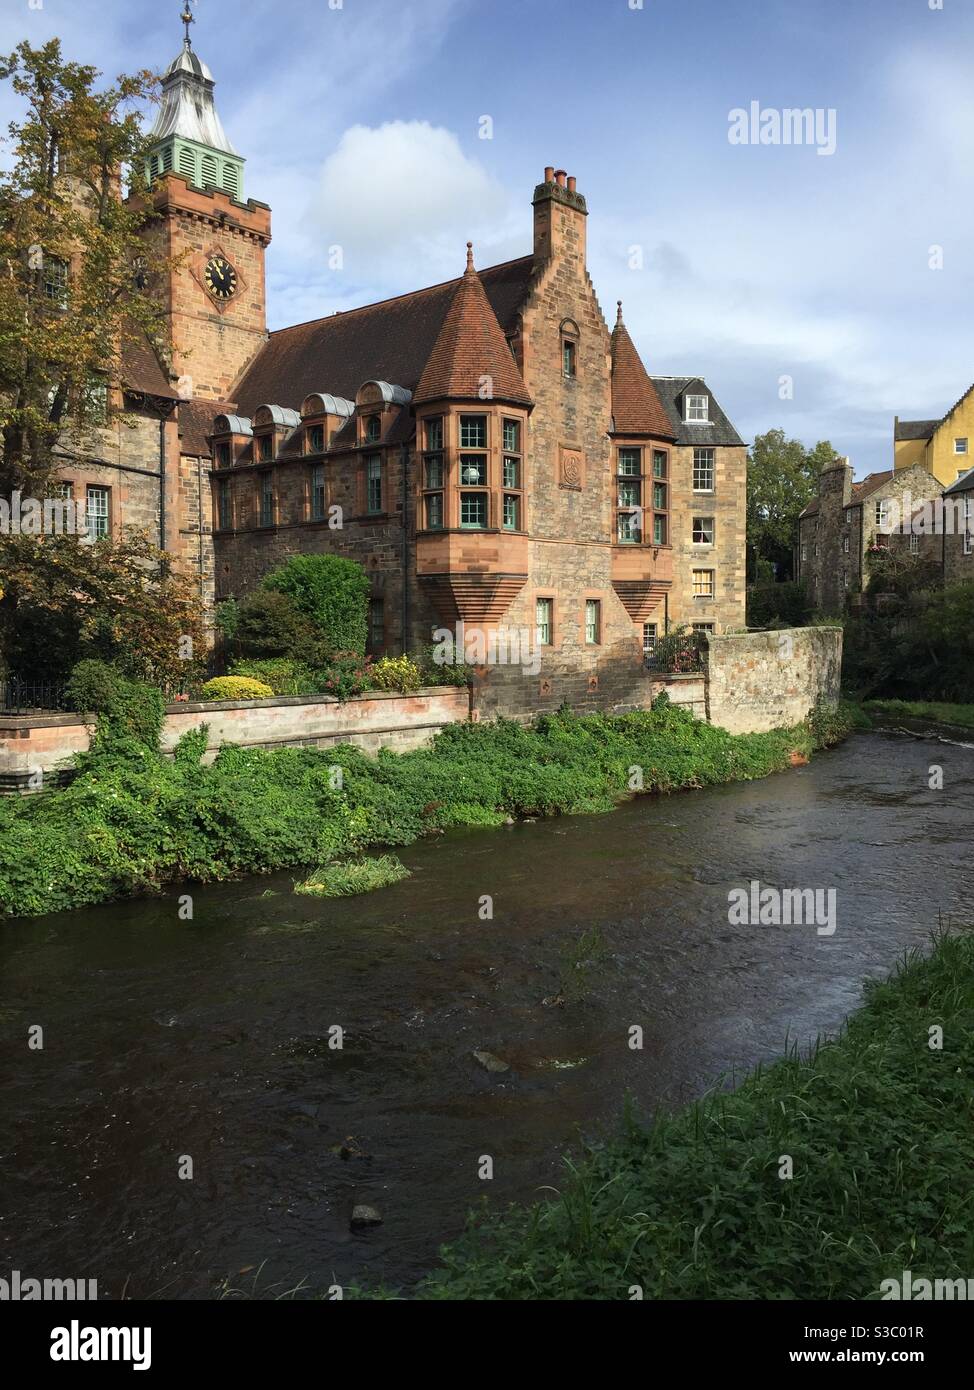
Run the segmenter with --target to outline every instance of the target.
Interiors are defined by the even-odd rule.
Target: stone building
[[[841,614],[848,603],[856,604],[869,579],[868,561],[871,552],[888,549],[892,541],[891,524],[899,524],[900,513],[910,516],[925,503],[938,498],[944,489],[937,479],[919,464],[871,474],[860,483],[853,482],[853,468],[848,458],[838,458],[820,474],[819,493],[800,514],[796,576],[804,585],[813,607],[823,613]],[[916,553],[920,537],[907,538],[905,543]]]
[[[106,457],[109,525],[147,524],[199,579],[209,601],[246,595],[266,572],[294,552],[342,553],[362,563],[371,582],[370,648],[374,653],[420,649],[444,628],[527,634],[540,645],[540,667],[525,681],[523,664],[486,661],[486,688],[500,710],[550,701],[594,704],[626,700],[642,677],[644,648],[677,623],[722,632],[745,625],[745,447],[703,378],[650,376],[618,312],[610,332],[586,266],[586,200],[564,171],[548,167],[534,191],[532,247],[516,260],[477,270],[469,243],[464,272],[455,280],[267,334],[264,260],[271,237],[270,208],[244,196],[244,161],[227,138],[215,109],[212,74],[192,50],[188,23],[183,49],[167,70],[147,161],[156,218],[149,233],[177,264],[160,290],[172,333],[172,369],[163,371],[147,349],[125,392],[144,401],[145,422],[131,438],[118,436],[119,463]]]

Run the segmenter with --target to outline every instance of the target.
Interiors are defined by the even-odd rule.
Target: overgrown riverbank
[[[149,891],[181,879],[206,881],[297,866],[327,864],[372,847],[409,844],[426,833],[454,826],[492,826],[508,819],[606,811],[633,792],[669,791],[766,776],[847,735],[857,716],[847,707],[817,713],[801,727],[762,734],[731,735],[663,702],[651,710],[620,716],[542,715],[530,729],[511,722],[452,726],[440,734],[432,748],[399,755],[385,749],[374,759],[353,748],[252,750],[226,745],[211,766],[202,765],[206,730],[189,733],[169,759],[156,751],[162,704],[130,693],[114,719],[103,721],[91,752],[78,758],[78,776],[62,790],[0,802],[0,912],[31,916]]]
[[[566,1167],[565,1181],[554,1200],[487,1218],[443,1253],[442,1265],[413,1295],[422,1299],[621,1300],[632,1299],[781,1300],[876,1299],[908,1269],[916,1279],[968,1279],[974,1270],[974,1161],[970,1080],[974,1062],[974,935],[942,935],[929,959],[914,953],[888,981],[866,985],[866,1002],[837,1041],[755,1072],[735,1093],[718,1093],[646,1129],[627,1116],[621,1135]]]
[[[957,728],[974,729],[974,704],[959,704],[930,701],[890,700],[877,699],[864,702],[863,709],[870,719],[896,717],[931,722]]]

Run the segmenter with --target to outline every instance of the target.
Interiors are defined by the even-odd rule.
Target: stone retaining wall
[[[799,724],[818,703],[835,706],[840,694],[843,631],[839,628],[812,627],[709,637],[707,715],[709,721],[733,733],[758,732]]]

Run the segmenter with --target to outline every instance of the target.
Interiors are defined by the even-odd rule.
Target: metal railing
[[[0,713],[13,714],[35,714],[62,711],[67,708],[63,684],[51,681],[46,682],[28,681],[15,677],[0,681]]]

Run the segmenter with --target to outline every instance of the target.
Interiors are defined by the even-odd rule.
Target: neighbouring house
[[[945,584],[974,580],[974,470],[959,478],[930,506],[918,508],[913,515],[908,533],[892,535],[891,543],[898,550],[906,549],[938,570]]]
[[[445,628],[528,631],[541,647],[541,670],[528,681],[514,670],[490,670],[488,684],[505,711],[565,700],[577,705],[621,702],[642,675],[644,654],[665,631],[681,623],[719,634],[745,625],[745,446],[702,376],[658,377],[648,372],[624,322],[620,302],[610,331],[586,267],[587,201],[567,173],[549,166],[533,194],[533,238],[527,255],[478,270],[469,243],[464,271],[457,279],[268,334],[265,259],[271,236],[271,209],[244,195],[244,165],[216,114],[213,75],[193,50],[187,26],[183,48],[168,69],[146,159],[156,217],[147,232],[176,263],[161,294],[173,337],[171,363],[164,372],[147,346],[129,389],[141,393],[147,425],[131,439],[119,428],[114,455],[65,465],[65,485],[104,487],[105,530],[143,524],[194,573],[209,603],[249,592],[267,571],[295,552],[343,554],[363,564],[371,582],[369,648],[374,653],[416,650]]]
[[[925,503],[941,497],[943,485],[920,464],[874,473],[856,484],[853,479],[853,468],[848,458],[837,458],[820,474],[819,493],[800,514],[796,574],[805,587],[813,607],[821,612],[837,614],[858,601],[869,580],[869,559],[872,552],[888,549],[892,540],[890,526],[903,512],[910,516]]]
[[[920,465],[930,473],[946,488],[965,474],[974,464],[974,385],[941,418],[915,421],[894,420],[894,468],[898,471]]]

